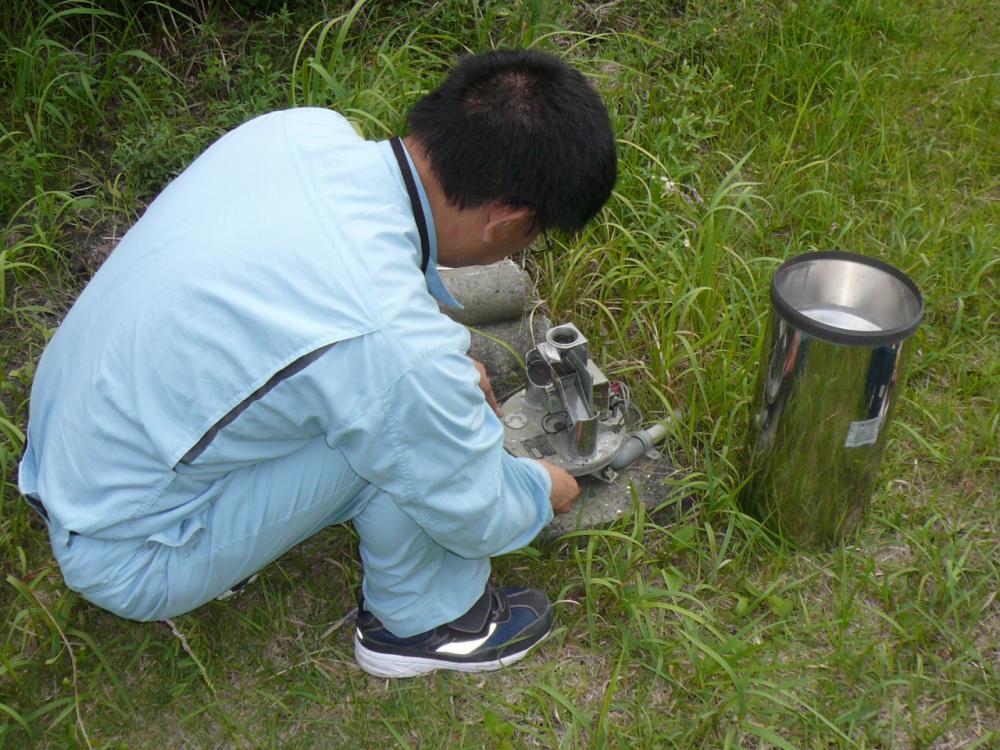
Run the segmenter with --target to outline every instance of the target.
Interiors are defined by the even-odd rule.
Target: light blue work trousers
[[[54,553],[68,586],[93,603],[123,617],[142,621],[159,620],[186,613],[218,596],[328,525],[352,521],[360,538],[365,604],[391,632],[401,637],[412,636],[465,614],[482,594],[490,572],[489,558],[471,559],[455,555],[431,537],[386,494],[371,486],[355,473],[342,455],[319,437],[288,456],[233,471],[220,480],[220,495],[189,522],[203,526],[177,547],[144,538],[109,541],[69,534],[53,522],[49,527]]]

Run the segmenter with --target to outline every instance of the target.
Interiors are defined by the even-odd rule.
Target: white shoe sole
[[[354,642],[356,661],[365,672],[378,677],[393,678],[401,678],[418,676],[442,670],[476,673],[495,671],[521,660],[548,637],[551,630],[526,649],[503,656],[497,660],[478,662],[457,662],[439,659],[387,654],[373,651],[364,646],[355,634]]]
[[[243,594],[249,586],[253,584],[259,577],[260,572],[253,574],[247,578],[238,583],[233,587],[223,592],[216,597],[216,601],[227,601],[235,598]]]

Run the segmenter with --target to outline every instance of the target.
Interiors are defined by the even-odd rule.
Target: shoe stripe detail
[[[441,653],[466,656],[471,653],[488,641],[495,631],[497,627],[496,622],[491,622],[487,633],[484,637],[466,641],[454,641],[446,643],[435,649],[435,653]]]
[[[355,640],[355,657],[360,667],[366,672],[376,677],[395,678],[413,677],[427,674],[440,670],[474,673],[494,671],[513,664],[521,660],[540,643],[548,637],[550,630],[530,647],[520,651],[504,654],[493,660],[469,663],[413,657],[381,653],[367,649],[356,635]]]

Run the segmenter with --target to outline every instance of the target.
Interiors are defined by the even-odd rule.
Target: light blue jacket
[[[468,357],[469,332],[440,313],[429,288],[447,303],[450,299],[435,269],[436,244],[431,223],[431,262],[426,277],[420,272],[420,244],[407,193],[388,144],[363,141],[341,115],[322,109],[297,109],[261,116],[222,137],[166,188],[124,238],[80,296],[44,352],[32,388],[27,449],[20,468],[20,491],[39,498],[60,528],[104,539],[144,537],[183,544],[187,520],[217,496],[216,480],[235,468],[287,455],[319,434],[343,453],[359,476],[387,493],[443,546],[469,558],[495,555],[527,544],[551,518],[548,474],[535,462],[510,457],[502,448],[502,428],[478,388],[478,374]],[[224,419],[242,405],[245,409],[228,424]],[[425,216],[432,218],[421,186]]]

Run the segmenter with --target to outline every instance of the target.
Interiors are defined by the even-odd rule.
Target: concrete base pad
[[[693,505],[694,498],[685,494],[680,481],[687,473],[674,467],[665,454],[655,459],[642,458],[618,474],[611,484],[590,476],[580,478],[581,495],[570,512],[557,515],[549,525],[541,531],[538,537],[540,541],[551,541],[574,531],[607,528],[634,509],[633,494],[649,513],[662,506],[662,510],[652,517],[658,523],[668,523]]]

